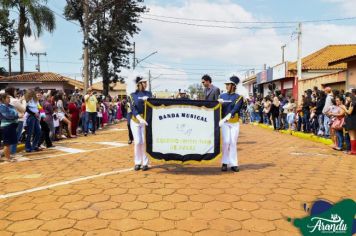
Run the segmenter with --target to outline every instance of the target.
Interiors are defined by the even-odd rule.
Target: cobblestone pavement
[[[335,201],[345,198],[356,198],[356,159],[332,150],[324,145],[248,125],[242,126],[238,146],[241,172],[237,173],[230,172],[220,173],[220,159],[208,165],[178,165],[155,163],[148,172],[132,172],[133,146],[127,145],[127,131],[124,123],[90,136],[67,140],[56,144],[58,148],[25,156],[20,163],[0,164],[0,235],[163,235],[293,235],[300,234],[285,218],[290,217],[302,217],[306,215],[302,208],[302,203],[309,203],[319,198]]]

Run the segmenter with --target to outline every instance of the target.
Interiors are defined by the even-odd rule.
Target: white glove
[[[148,123],[139,115],[136,116],[136,117],[140,123],[140,124],[144,124],[144,125],[148,126]]]
[[[231,118],[231,113],[230,113],[228,114],[224,117],[224,118],[219,121],[219,127],[220,127],[227,121]]]
[[[221,105],[224,101],[224,100],[220,98],[217,100]]]
[[[144,96],[143,95],[142,100],[147,101],[148,97],[149,96]]]

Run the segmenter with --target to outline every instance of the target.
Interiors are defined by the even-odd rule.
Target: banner
[[[148,124],[146,128],[146,152],[152,158],[159,160],[180,162],[199,161],[209,161],[221,156],[221,142],[219,122],[221,114],[221,105],[216,101],[179,100],[177,99],[149,99],[145,104],[145,117]]]

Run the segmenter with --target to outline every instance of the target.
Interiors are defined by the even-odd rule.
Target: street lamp
[[[141,62],[152,56],[157,53],[159,52],[156,51],[154,52],[153,52],[147,56],[140,60],[139,60],[136,58],[134,58],[133,64],[133,68],[134,70],[136,66]]]

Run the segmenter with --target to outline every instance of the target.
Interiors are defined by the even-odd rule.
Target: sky
[[[136,42],[136,57],[141,59],[156,51],[156,53],[137,65],[137,73],[148,76],[149,70],[152,76],[152,90],[155,91],[187,89],[189,85],[200,82],[201,75],[208,74],[212,77],[214,84],[224,89],[223,82],[232,75],[236,74],[243,80],[252,68],[257,72],[261,70],[264,64],[271,67],[280,63],[282,56],[281,46],[286,44],[285,53],[285,59],[289,61],[295,61],[297,57],[297,22],[302,21],[356,17],[354,10],[356,4],[356,0],[232,0],[147,0],[143,3],[149,8],[149,12],[142,16],[142,23],[138,24],[141,31],[131,40]],[[61,74],[82,81],[82,33],[77,23],[69,22],[61,17],[66,0],[50,0],[47,5],[56,13],[56,21],[57,27],[54,33],[46,33],[39,38],[27,38],[25,42],[27,51],[25,58],[25,71],[34,71],[37,63],[37,58],[31,56],[29,52],[46,52],[47,56],[41,57],[41,71],[49,71]],[[350,20],[314,22],[306,22],[302,24],[302,57],[306,56],[330,44],[356,44],[356,19]],[[0,66],[7,68],[7,61],[4,57],[4,48],[0,48]],[[19,58],[17,55],[13,62],[13,70],[19,70]],[[292,22],[288,24],[283,23],[265,24],[260,23],[248,24],[243,22],[287,22]],[[162,22],[166,21],[186,23],[181,24]],[[123,77],[129,72],[123,69]],[[168,18],[166,17],[183,18],[187,20]],[[197,25],[209,25],[209,28]]]

